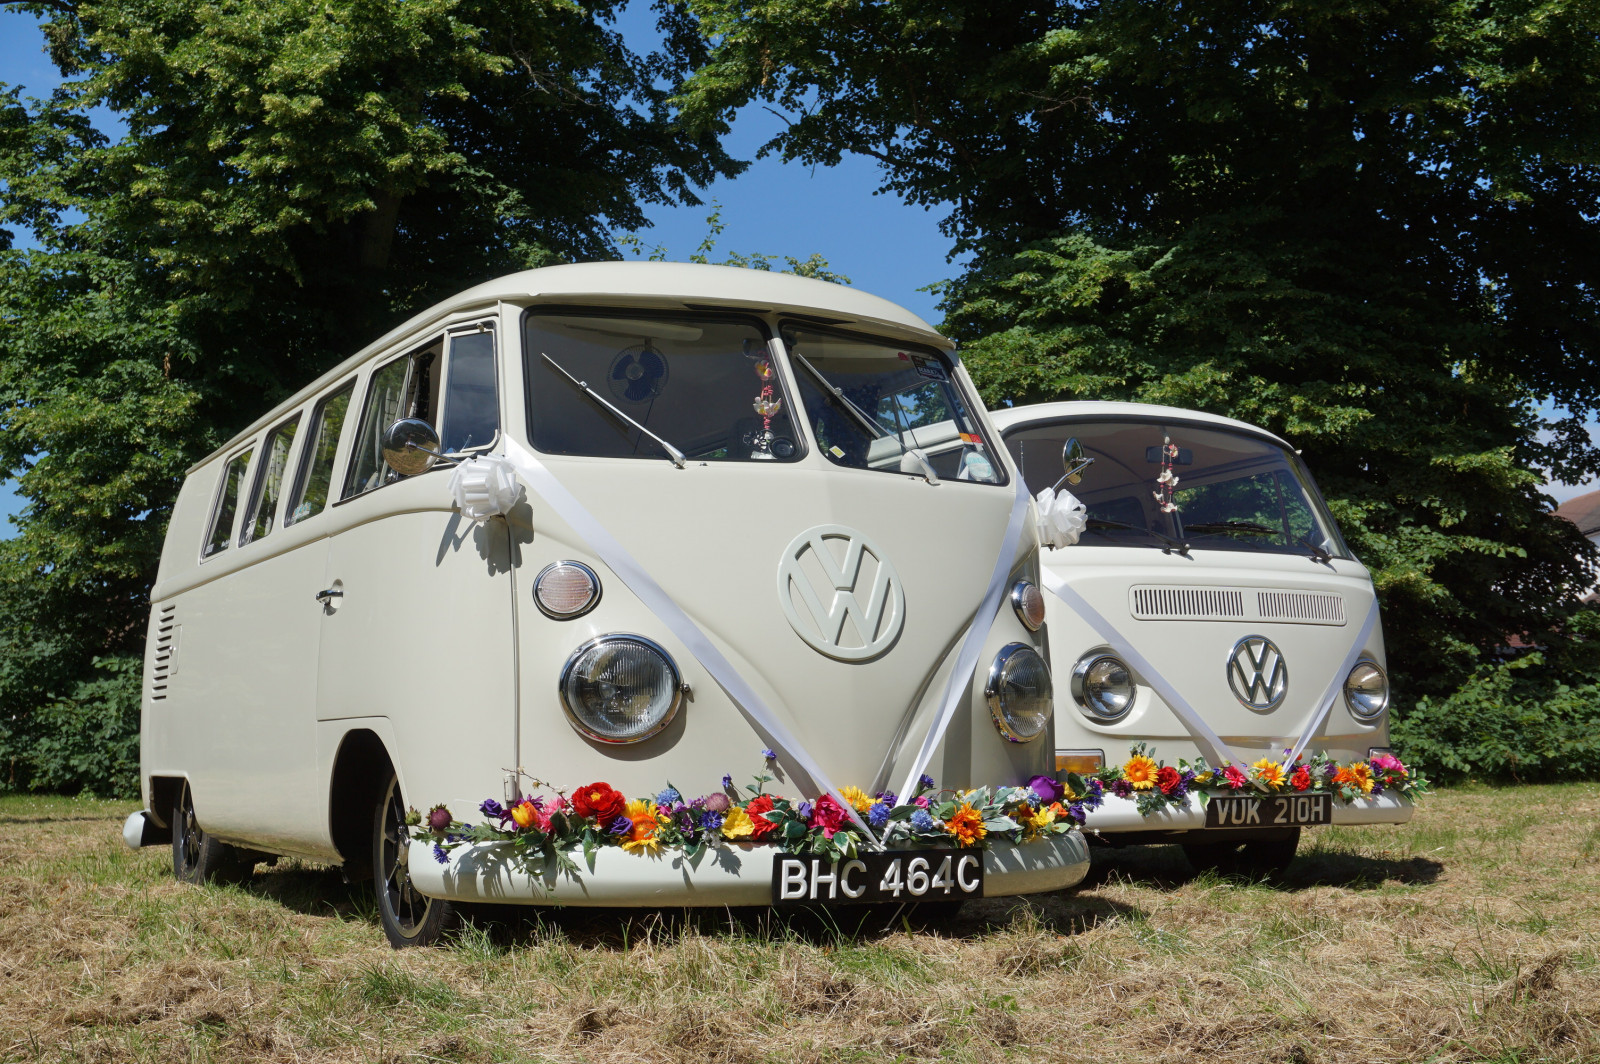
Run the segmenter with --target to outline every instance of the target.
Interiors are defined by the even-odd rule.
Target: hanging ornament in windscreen
[[[776,372],[770,359],[764,356],[752,355],[747,348],[746,355],[750,357],[753,370],[762,383],[761,389],[752,402],[753,411],[762,419],[761,429],[745,435],[744,442],[751,447],[750,459],[755,460],[769,460],[789,457],[793,452],[793,443],[787,439],[775,438],[771,429],[772,420],[781,410],[783,401],[775,390]]]

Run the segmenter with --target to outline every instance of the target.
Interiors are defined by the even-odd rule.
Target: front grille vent
[[[1140,619],[1241,619],[1245,616],[1243,592],[1235,590],[1194,587],[1137,587],[1133,589],[1133,614]]]
[[[1254,588],[1202,586],[1142,585],[1130,588],[1130,609],[1134,619],[1152,621],[1249,621],[1340,626],[1346,624],[1344,599],[1340,594]]]
[[[181,626],[177,625],[175,615],[175,604],[160,607],[156,621],[156,638],[151,679],[151,700],[166,700],[171,679],[177,672],[177,659]]]
[[[1343,598],[1339,595],[1298,592],[1257,591],[1258,608],[1263,619],[1342,625],[1345,621]]]

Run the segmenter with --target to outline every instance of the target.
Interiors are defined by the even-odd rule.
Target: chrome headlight
[[[567,661],[560,680],[560,696],[570,722],[579,732],[596,741],[607,743],[630,743],[646,739],[663,729],[674,716],[682,700],[681,676],[667,652],[650,640],[634,635],[605,635],[584,643]]]
[[[1365,722],[1374,721],[1386,710],[1389,699],[1389,685],[1386,674],[1382,668],[1370,660],[1362,660],[1354,666],[1345,680],[1344,689],[1346,701],[1353,715]]]
[[[1042,658],[1032,647],[1022,643],[1011,643],[1002,648],[991,666],[985,689],[986,698],[997,728],[1009,742],[1028,742],[1042,734],[1049,722],[1053,707],[1053,689],[1049,670]]]
[[[1012,588],[1010,597],[1012,605],[1018,617],[1029,631],[1038,631],[1045,621],[1045,602],[1042,594],[1037,586],[1028,580],[1020,580]]]
[[[599,600],[601,587],[599,578],[591,568],[577,561],[565,560],[552,563],[540,571],[534,581],[534,596],[536,604],[543,613],[555,619],[570,619],[589,612]]]
[[[1072,693],[1082,713],[1092,721],[1104,724],[1114,723],[1127,715],[1133,706],[1136,690],[1127,666],[1118,658],[1110,654],[1095,652],[1085,656],[1075,665],[1071,680]]]

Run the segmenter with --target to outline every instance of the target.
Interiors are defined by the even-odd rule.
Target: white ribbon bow
[[[516,504],[521,492],[511,464],[507,459],[497,455],[480,455],[457,465],[448,483],[448,488],[461,514],[479,524],[495,516],[509,513]]]
[[[1041,541],[1052,548],[1060,548],[1075,545],[1086,527],[1086,506],[1066,489],[1058,493],[1052,488],[1046,487],[1035,497],[1039,512],[1038,524]]]

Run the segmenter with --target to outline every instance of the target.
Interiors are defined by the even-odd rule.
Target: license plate
[[[953,900],[983,896],[983,853],[977,850],[871,851],[850,859],[837,861],[823,856],[780,854],[773,861],[772,899],[779,903],[818,902],[836,904],[859,904],[898,901]]]
[[[1231,828],[1311,825],[1331,823],[1331,796],[1326,793],[1267,796],[1232,796],[1212,797],[1206,805],[1206,826]]]

